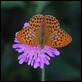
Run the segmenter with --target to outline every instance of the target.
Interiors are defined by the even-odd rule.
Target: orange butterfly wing
[[[29,22],[29,26],[25,28],[24,28],[20,31],[17,33],[16,37],[21,43],[32,46],[39,45],[40,43],[40,41],[39,41],[41,34],[40,36],[41,28],[41,24],[43,19],[43,15],[39,15],[41,14],[37,15],[36,15],[31,18]]]
[[[59,23],[55,17],[49,15],[45,15],[45,24],[46,22],[45,30],[46,40],[45,45],[46,45],[57,48],[66,46],[67,45],[70,43],[71,43],[72,39],[70,35],[68,35],[65,31],[61,29]]]

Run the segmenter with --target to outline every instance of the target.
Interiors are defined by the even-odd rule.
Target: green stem
[[[45,66],[42,70],[41,77],[41,81],[45,81]]]

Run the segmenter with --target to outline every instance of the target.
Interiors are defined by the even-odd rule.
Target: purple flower
[[[15,44],[13,44],[13,48],[16,49],[14,50],[19,52],[17,53],[22,53],[19,57],[18,55],[19,64],[23,64],[24,62],[28,64],[29,65],[34,66],[32,67],[37,68],[38,67],[43,68],[45,64],[48,65],[49,65],[50,61],[49,63],[50,59],[50,57],[54,57],[59,55],[60,53],[56,48],[52,48],[48,46],[44,46],[44,47],[42,50],[41,48],[38,44],[38,46],[33,46],[35,47],[28,46],[19,42],[15,37],[15,42],[14,40]],[[23,28],[28,26],[30,24],[26,23],[25,23]]]

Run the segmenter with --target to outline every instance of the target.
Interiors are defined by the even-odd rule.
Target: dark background
[[[61,52],[60,56],[56,57],[51,59],[50,64],[51,65],[46,66],[46,71],[45,78],[46,76],[46,81],[81,81],[81,2],[79,1],[1,1],[1,80],[4,81],[39,81],[41,77],[41,69],[34,69],[31,67],[25,64],[19,65],[18,63],[17,56],[18,58],[18,53],[13,50],[12,46],[14,42],[15,33],[21,29],[22,29],[24,22],[30,21],[28,20],[34,15],[39,13],[41,14],[48,15],[52,15],[56,17],[58,19],[61,26],[61,28],[62,28],[71,35],[73,40],[71,44],[63,48],[57,49]]]

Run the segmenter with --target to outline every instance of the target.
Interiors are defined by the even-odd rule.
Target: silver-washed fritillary
[[[30,19],[29,24],[30,25],[26,27],[21,30],[17,33],[16,37],[20,42],[29,46],[34,46],[41,45],[39,46],[44,47],[44,45],[47,45],[48,46],[57,48],[66,46],[67,45],[70,43],[71,43],[72,39],[70,35],[68,34],[62,29],[60,27],[58,20],[54,17],[50,15],[46,15],[44,16],[40,14],[36,15],[35,15]]]

